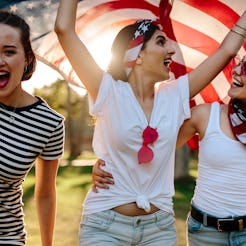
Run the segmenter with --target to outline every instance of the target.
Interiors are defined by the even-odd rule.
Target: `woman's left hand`
[[[92,189],[94,192],[98,192],[97,188],[108,189],[109,189],[109,185],[107,184],[114,184],[114,182],[112,174],[101,169],[101,166],[105,166],[105,161],[100,159],[99,158],[95,164],[94,164],[92,172],[92,183],[93,181]]]

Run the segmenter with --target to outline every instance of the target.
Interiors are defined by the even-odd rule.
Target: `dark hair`
[[[138,27],[141,23],[136,22],[136,23],[127,26],[120,30],[116,37],[115,38],[111,48],[111,51],[112,57],[109,64],[107,68],[107,72],[111,74],[114,79],[117,80],[127,81],[128,79],[125,70],[124,63],[124,59],[125,53],[128,47],[129,43],[133,38],[134,34]],[[145,47],[146,42],[152,37],[153,33],[157,30],[159,30],[159,27],[155,25],[151,24],[148,30],[144,35],[144,43],[142,49],[146,48]]]
[[[30,79],[36,67],[36,58],[31,45],[30,36],[30,28],[28,24],[20,16],[4,11],[0,10],[0,23],[8,25],[12,27],[20,30],[20,40],[22,45],[24,49],[25,56],[27,60],[27,65],[25,69],[22,77],[22,81]]]

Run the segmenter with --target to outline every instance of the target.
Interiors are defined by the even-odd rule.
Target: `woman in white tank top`
[[[244,57],[238,65],[233,70],[233,80],[228,93],[231,99],[227,105],[221,105],[216,102],[212,104],[203,104],[193,108],[191,118],[184,123],[180,131],[177,145],[182,145],[184,140],[195,134],[199,135],[198,177],[192,202],[191,210],[188,216],[187,227],[188,243],[193,246],[212,245],[220,246],[225,245],[242,246],[246,245],[246,181],[245,177],[246,173],[246,58]]]

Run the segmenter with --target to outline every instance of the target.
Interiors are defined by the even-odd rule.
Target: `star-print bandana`
[[[145,19],[143,20],[138,20],[137,22],[139,25],[136,31],[135,31],[133,39],[130,42],[126,51],[124,59],[125,69],[125,71],[127,76],[129,75],[132,69],[141,50],[144,43],[144,37],[145,33],[149,31],[149,27],[152,25],[158,26],[161,31],[162,29],[162,27],[158,19],[155,20]]]
[[[235,100],[230,100],[228,107],[228,115],[232,131],[236,138],[245,146],[246,146],[246,111],[240,105],[240,100],[239,100],[233,99]]]

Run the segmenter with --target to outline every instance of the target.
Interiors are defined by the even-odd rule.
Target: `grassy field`
[[[81,217],[82,203],[86,193],[91,185],[91,167],[76,167],[66,166],[59,168],[57,180],[57,190],[58,198],[57,215],[54,238],[54,246],[78,246],[78,230]],[[186,246],[185,222],[189,207],[190,200],[192,196],[195,182],[195,178],[191,177],[181,180],[175,182],[176,194],[174,198],[174,206],[176,217],[176,222],[178,233],[178,238],[179,246]],[[39,233],[38,224],[33,197],[34,185],[35,182],[34,169],[29,174],[24,184],[24,198],[23,196],[25,216],[26,228],[28,235],[28,241],[27,246],[39,246],[41,245]]]

